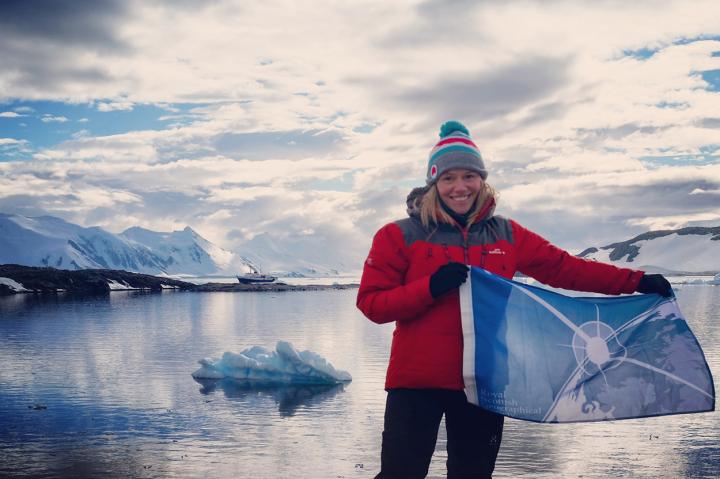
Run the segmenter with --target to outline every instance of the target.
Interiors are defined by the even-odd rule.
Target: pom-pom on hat
[[[431,151],[429,157],[426,181],[428,185],[433,184],[442,173],[453,168],[460,168],[478,172],[484,181],[488,174],[479,150],[470,137],[468,129],[460,122],[452,120],[444,123],[440,129],[440,140]]]

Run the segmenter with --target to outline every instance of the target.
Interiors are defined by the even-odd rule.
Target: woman
[[[445,414],[447,433],[447,477],[491,477],[501,440],[503,417],[468,403],[463,391],[462,364],[463,348],[458,287],[467,280],[468,265],[479,266],[494,273],[511,279],[517,270],[553,287],[610,294],[641,292],[671,295],[670,284],[660,275],[647,275],[642,272],[578,258],[560,249],[512,220],[493,215],[497,196],[485,181],[488,175],[480,152],[461,123],[452,120],[441,126],[440,139],[430,153],[425,188],[414,190],[408,198],[408,218],[386,225],[377,232],[365,264],[356,304],[369,319],[377,323],[396,322],[385,386],[388,391],[382,440],[381,471],[377,478],[420,478],[426,476],[435,445],[440,421]]]

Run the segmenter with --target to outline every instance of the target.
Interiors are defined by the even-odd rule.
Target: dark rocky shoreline
[[[167,290],[202,292],[261,292],[300,291],[355,288],[356,284],[334,285],[290,285],[280,282],[265,284],[217,283],[196,284],[173,279],[129,272],[121,270],[94,269],[80,270],[64,270],[46,267],[33,267],[10,264],[0,265],[0,278],[8,278],[20,284],[25,290],[17,290],[9,285],[0,283],[0,297],[15,294],[56,294],[61,293],[94,295],[107,294],[114,290],[136,290],[156,292]]]

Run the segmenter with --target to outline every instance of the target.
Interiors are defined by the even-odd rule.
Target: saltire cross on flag
[[[468,282],[461,286],[460,293],[464,342],[463,373],[468,401],[483,408],[509,417],[538,422],[585,422],[711,411],[716,407],[713,379],[701,348],[681,314],[675,298],[664,298],[656,294],[612,297],[570,297],[551,291],[502,278],[473,266]]]

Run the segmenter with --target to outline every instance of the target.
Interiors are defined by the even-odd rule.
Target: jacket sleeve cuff
[[[639,283],[646,271],[638,270],[634,270],[631,274],[630,280],[627,285],[627,289],[623,292],[628,294],[636,292]]]

